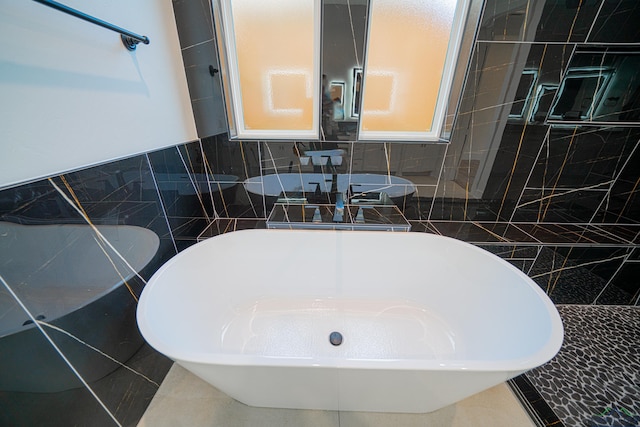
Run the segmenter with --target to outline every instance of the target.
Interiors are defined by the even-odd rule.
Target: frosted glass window
[[[226,68],[223,75],[224,91],[226,98],[230,131],[230,136],[245,139],[271,139],[275,138],[292,139],[317,139],[319,134],[320,59],[320,0],[220,0],[214,5],[221,62],[221,68]]]
[[[396,140],[419,141],[438,140],[445,116],[448,97],[465,18],[468,0],[461,1],[451,0],[370,0],[369,21],[360,116],[359,140]]]

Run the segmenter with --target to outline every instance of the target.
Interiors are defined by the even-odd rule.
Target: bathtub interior
[[[33,316],[50,321],[85,306],[128,281],[144,268],[154,257],[159,247],[159,238],[155,233],[142,227],[128,226],[98,225],[97,232],[88,225],[22,225],[9,222],[0,222],[0,269],[3,279]],[[33,327],[15,298],[2,285],[0,295],[0,337]]]
[[[263,357],[321,359],[387,360],[436,358],[440,360],[449,359],[456,356],[455,334],[446,321],[411,301],[398,298],[379,299],[315,298],[281,298],[259,298],[246,305],[235,307],[234,314],[229,317],[218,347],[225,353],[259,355]],[[331,333],[339,333],[338,345],[328,345]],[[323,329],[326,333],[315,333]]]
[[[403,366],[460,367],[486,369],[497,366],[510,366],[515,370],[534,367],[531,363],[550,359],[559,348],[562,337],[558,332],[558,314],[543,291],[516,268],[483,250],[453,239],[420,233],[345,232],[269,230],[247,230],[210,239],[184,251],[159,270],[145,290],[138,308],[138,320],[145,338],[161,352],[177,359],[199,361],[233,357],[240,364],[262,357],[270,363],[303,364],[313,359],[316,364],[343,365],[367,363]],[[345,337],[343,345],[332,348],[327,339],[332,329],[341,330]]]

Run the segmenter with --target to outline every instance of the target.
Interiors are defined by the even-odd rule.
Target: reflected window
[[[612,125],[627,123],[637,123],[640,119],[640,79],[637,74],[640,67],[640,51],[620,48],[585,48],[575,52],[564,75],[549,114],[548,121],[554,123],[578,122],[582,125],[594,124],[599,125],[603,124]]]
[[[546,118],[551,106],[555,94],[558,87],[558,85],[548,84],[542,84],[537,87],[533,105],[531,110],[531,114],[529,117],[529,122],[543,122]]]
[[[517,89],[509,116],[509,118],[516,119],[521,119],[525,116],[527,108],[533,98],[534,92],[534,88],[536,83],[538,71],[536,70],[524,70]]]
[[[549,119],[574,120],[580,120],[591,119],[603,93],[604,93],[611,76],[612,70],[604,68],[584,68],[580,69],[569,69],[566,74],[563,80],[549,115]]]

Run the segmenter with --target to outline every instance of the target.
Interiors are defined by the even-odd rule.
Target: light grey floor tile
[[[238,427],[242,426],[279,427],[377,427],[387,426],[410,427],[414,426],[481,427],[533,427],[534,425],[506,384],[502,384],[437,411],[426,414],[399,414],[256,408],[239,403],[179,366],[174,364],[137,427],[207,427],[211,426]]]
[[[297,410],[262,408],[251,407],[243,404],[231,398],[200,379],[178,365],[174,364],[162,384],[137,427],[207,427],[211,426],[238,427],[260,426],[269,427],[338,427],[338,412],[332,411]]]
[[[385,426],[420,427],[428,426],[433,427],[529,427],[535,426],[507,385],[504,383],[477,394],[455,404],[427,414],[398,414],[347,412],[340,412],[340,427],[381,427]]]

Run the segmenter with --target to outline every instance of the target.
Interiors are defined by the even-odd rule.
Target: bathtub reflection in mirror
[[[152,231],[142,227],[123,225],[99,225],[94,228],[88,225],[76,224],[25,225],[0,221],[0,266],[3,282],[0,286],[0,364],[4,367],[0,372],[0,390],[27,392],[58,392],[83,386],[80,380],[67,372],[66,364],[57,354],[53,347],[36,345],[42,340],[36,322],[58,342],[61,336],[55,330],[60,329],[87,342],[115,359],[111,363],[98,352],[86,346],[62,342],[68,351],[67,356],[84,380],[90,382],[99,379],[121,366],[115,360],[126,361],[144,344],[135,327],[134,309],[137,295],[141,292],[143,284],[139,274],[154,258],[159,247],[159,237]]]

